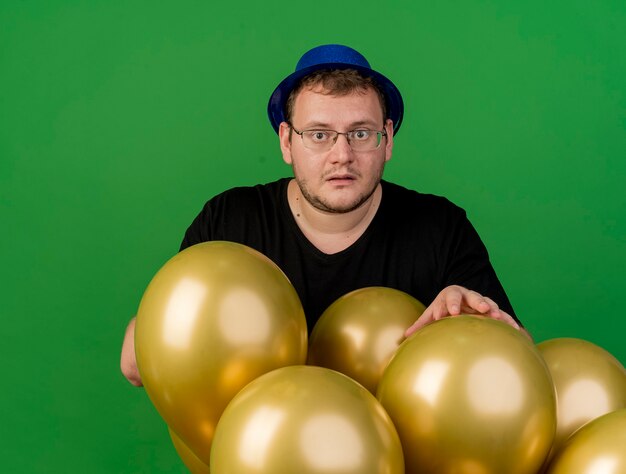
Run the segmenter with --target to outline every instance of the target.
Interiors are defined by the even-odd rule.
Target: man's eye
[[[330,135],[326,132],[322,131],[312,131],[310,132],[309,132],[311,140],[318,142],[322,142],[328,140],[329,136]]]
[[[352,133],[354,139],[359,140],[367,140],[370,136],[371,132],[368,130],[354,130]]]

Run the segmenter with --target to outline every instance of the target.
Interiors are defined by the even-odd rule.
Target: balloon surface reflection
[[[219,474],[254,472],[259,474],[292,473],[329,474],[333,473],[354,474],[380,473],[391,474],[404,474],[402,450],[396,431],[387,414],[373,395],[350,378],[330,369],[308,366],[293,366],[275,370],[256,379],[239,392],[224,411],[216,430],[211,455],[211,473]]]
[[[619,474],[626,473],[626,409],[622,409],[604,415],[591,421],[582,427],[566,440],[555,456],[547,471],[548,474]]]
[[[404,339],[404,332],[425,311],[425,306],[413,297],[399,290],[383,287],[368,287],[351,292],[339,298],[328,307],[315,325],[309,341],[308,364],[331,368],[349,376],[374,393],[385,368],[394,353]]]
[[[177,453],[185,465],[192,474],[209,474],[210,472],[209,466],[202,462],[185,444],[176,434],[171,428],[168,428],[171,439]]]
[[[604,414],[626,407],[626,371],[619,361],[604,349],[588,341],[572,338],[559,338],[545,341],[537,345],[551,373],[557,396],[557,431],[553,448],[555,452],[569,436],[586,423]]]
[[[241,388],[259,376],[276,368],[305,362],[307,346],[307,327],[301,303],[294,289],[282,271],[266,257],[252,249],[236,243],[213,241],[192,246],[170,259],[154,277],[144,294],[138,312],[135,333],[135,343],[138,367],[147,392],[160,414],[181,439],[205,464],[209,464],[210,445],[218,419],[226,405]]]
[[[379,384],[377,396],[393,420],[403,445],[407,473],[510,474],[536,474],[549,450],[554,436],[556,421],[555,395],[549,373],[537,349],[523,334],[502,322],[477,316],[461,316],[437,321],[419,330],[402,344],[388,365]]]

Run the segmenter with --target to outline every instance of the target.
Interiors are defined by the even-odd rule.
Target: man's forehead
[[[365,124],[367,123],[378,124],[382,118],[383,112],[382,105],[376,91],[372,88],[357,89],[341,94],[329,90],[320,85],[316,85],[302,89],[295,98],[293,118],[309,120],[311,122],[327,123],[336,118],[350,119],[353,123]]]
[[[305,86],[296,94],[296,99],[304,93],[310,93],[333,97],[343,97],[353,95],[362,96],[366,96],[372,93],[377,94],[373,86],[366,85],[358,87],[342,92],[335,91],[326,87],[321,83],[314,84]]]

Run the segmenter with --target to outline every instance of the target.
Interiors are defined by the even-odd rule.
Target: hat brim
[[[363,74],[364,76],[373,78],[381,88],[386,99],[387,103],[387,117],[393,121],[394,131],[394,135],[396,135],[402,122],[404,106],[401,94],[394,84],[387,78],[383,75],[371,69],[352,64],[342,63],[323,63],[301,69],[293,73],[284,79],[275,89],[270,98],[268,105],[268,116],[274,130],[278,133],[280,123],[286,120],[284,112],[286,103],[291,92],[297,85],[300,80],[309,74],[319,70],[353,69]]]

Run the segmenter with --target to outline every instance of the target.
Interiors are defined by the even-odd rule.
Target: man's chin
[[[347,201],[323,202],[319,200],[313,200],[315,201],[310,203],[317,209],[328,213],[335,214],[345,214],[353,211],[359,208],[367,201],[367,197],[361,197],[355,200]]]
[[[305,182],[301,182],[296,177],[296,181],[305,200],[317,210],[331,214],[346,214],[358,209],[366,203],[371,197],[376,189],[376,185],[371,189],[360,189],[362,185],[357,186],[355,181],[352,186],[325,187],[319,192],[315,194],[311,193]]]

